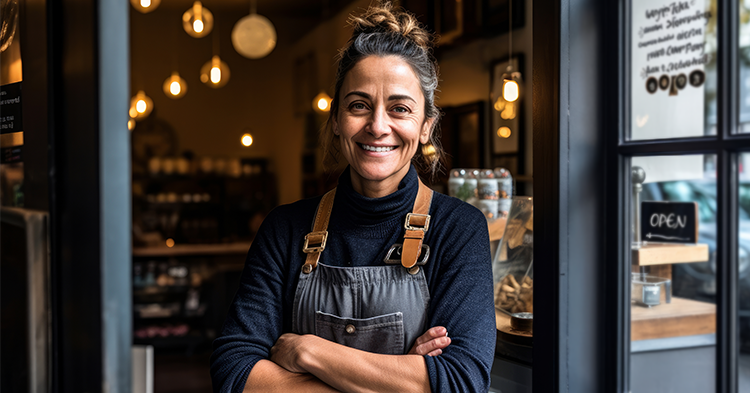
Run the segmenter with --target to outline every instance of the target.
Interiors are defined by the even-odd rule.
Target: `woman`
[[[432,39],[408,13],[395,11],[387,4],[369,9],[363,16],[350,19],[355,33],[341,53],[329,122],[323,137],[329,151],[338,152],[350,163],[339,179],[338,187],[324,196],[278,207],[266,218],[248,254],[245,270],[221,337],[215,340],[211,369],[215,391],[377,391],[392,392],[457,391],[476,392],[488,390],[496,336],[487,223],[479,210],[457,199],[432,192],[419,181],[415,165],[435,171],[440,152],[434,133],[440,115],[433,98],[437,85],[437,64],[431,53]],[[423,146],[434,145],[438,154],[422,155]]]

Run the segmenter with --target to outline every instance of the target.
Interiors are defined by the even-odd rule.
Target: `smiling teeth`
[[[397,147],[378,147],[366,145],[363,144],[361,145],[364,150],[375,152],[387,152],[395,149]]]

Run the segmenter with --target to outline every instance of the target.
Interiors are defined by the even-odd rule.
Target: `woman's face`
[[[384,196],[397,190],[399,182],[407,173],[420,142],[424,144],[428,142],[433,119],[425,119],[424,109],[425,103],[418,79],[408,64],[396,56],[369,56],[357,63],[345,76],[339,95],[337,116],[333,120],[333,132],[340,137],[341,152],[351,166],[352,182],[356,191],[368,197]]]

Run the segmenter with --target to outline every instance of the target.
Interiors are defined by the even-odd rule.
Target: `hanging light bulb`
[[[200,38],[209,34],[213,27],[214,21],[212,13],[207,8],[203,7],[201,1],[195,1],[192,7],[183,14],[183,27],[186,32],[193,37]]]
[[[149,115],[153,109],[153,102],[151,98],[147,96],[143,90],[140,90],[131,100],[130,109],[129,111],[130,117],[136,120],[140,120],[144,119],[149,116]]]
[[[512,72],[512,66],[509,65],[506,71],[502,77],[503,81],[502,90],[502,95],[504,100],[508,102],[514,102],[519,98],[520,94],[520,89],[519,82],[521,78],[520,72]]]
[[[138,11],[145,14],[154,11],[159,5],[161,0],[130,0],[132,6]]]
[[[187,90],[187,85],[185,80],[179,76],[179,72],[173,72],[171,76],[164,81],[163,87],[164,93],[169,97],[173,99],[178,99],[182,97],[186,94]]]
[[[313,100],[313,107],[317,112],[322,113],[326,113],[330,111],[332,99],[328,95],[325,91],[321,91]]]
[[[234,48],[238,53],[247,58],[253,59],[257,59],[265,57],[275,48],[277,37],[275,29],[273,25],[266,17],[256,14],[255,9],[255,2],[253,1],[249,15],[244,17],[237,22],[233,28],[231,37]]]
[[[245,133],[241,138],[241,142],[243,146],[248,147],[252,145],[253,141],[251,134],[247,133]]]
[[[216,55],[202,66],[200,73],[200,78],[203,83],[214,88],[219,88],[225,85],[228,81],[230,77],[230,70],[226,63],[222,61],[218,55]]]
[[[131,131],[135,128],[136,122],[133,118],[131,118],[128,120],[127,127],[128,125],[128,130]]]

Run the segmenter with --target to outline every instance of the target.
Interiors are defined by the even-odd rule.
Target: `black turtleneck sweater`
[[[431,220],[424,242],[431,247],[429,262],[423,267],[431,297],[428,318],[430,326],[445,326],[452,341],[439,357],[425,356],[432,392],[476,392],[489,390],[496,335],[488,229],[484,216],[478,209],[458,199],[434,192],[430,210]],[[242,392],[251,368],[260,360],[268,358],[270,349],[283,333],[291,332],[292,307],[300,270],[305,258],[302,248],[305,235],[310,232],[320,196],[277,207],[265,219],[248,253],[239,289],[231,306],[221,336],[215,340],[211,363],[213,385],[216,392]],[[380,266],[391,245],[403,241],[405,215],[411,211],[418,189],[417,173],[412,166],[396,192],[381,198],[367,198],[353,190],[348,167],[340,177],[329,224],[327,245],[320,258],[321,263],[336,266]]]

